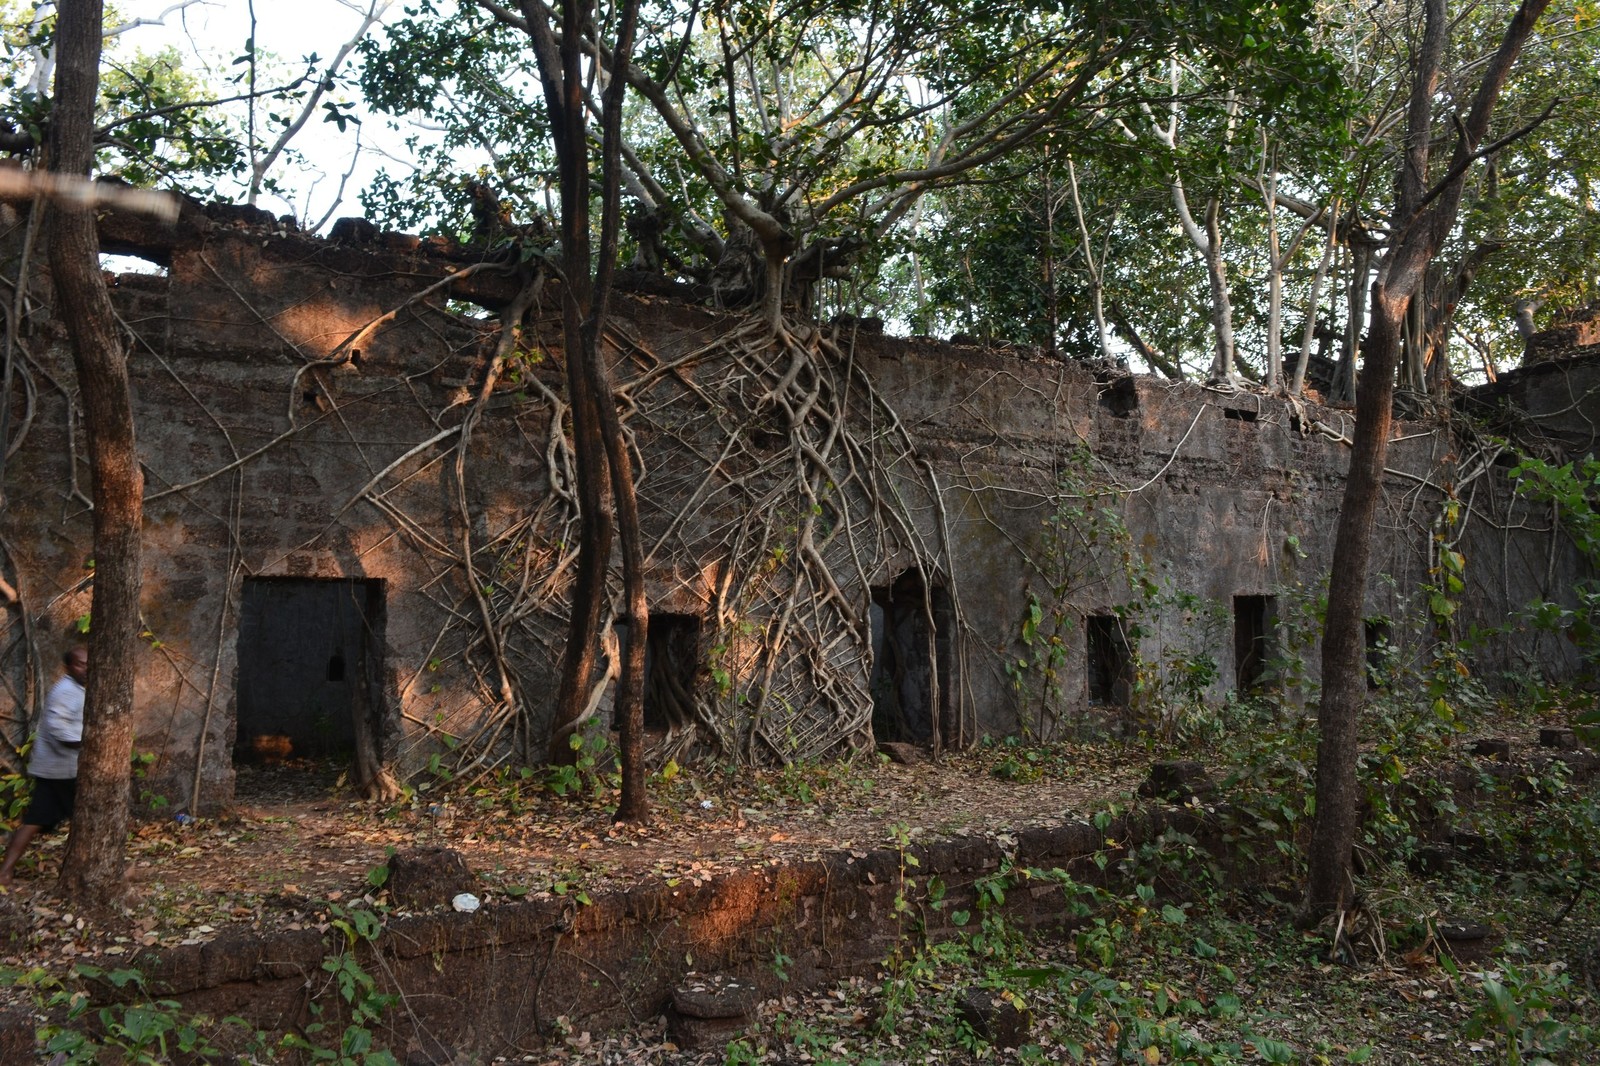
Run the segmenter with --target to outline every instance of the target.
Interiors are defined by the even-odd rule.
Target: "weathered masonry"
[[[1137,721],[1156,690],[1212,699],[1277,683],[1285,656],[1315,660],[1300,640],[1329,557],[1351,422],[1348,412],[1047,362],[1028,353],[884,338],[849,325],[798,327],[777,350],[746,322],[664,294],[619,299],[609,345],[640,481],[651,582],[647,717],[658,751],[760,760],[808,758],[890,740],[934,745]],[[357,779],[376,785],[418,771],[434,756],[484,769],[538,760],[546,740],[575,540],[555,286],[507,258],[392,234],[336,243],[299,235],[243,209],[188,207],[176,228],[105,220],[103,247],[149,258],[165,273],[117,277],[112,290],[127,331],[146,485],[145,660],[138,679],[138,747],[155,755],[141,787],[174,803],[214,808],[232,798],[236,761],[265,753],[357,753]],[[27,219],[8,213],[0,242],[6,279],[25,282],[7,397],[14,451],[5,462],[0,570],[19,596],[0,613],[0,711],[14,746],[74,624],[86,618],[93,575],[82,427],[63,330],[52,318],[42,256],[18,265]],[[1574,562],[1537,513],[1509,522],[1501,468],[1463,458],[1460,441],[1427,425],[1397,426],[1376,580],[1369,594],[1374,639],[1399,628],[1442,534],[1466,547],[1473,576],[1459,617],[1499,621],[1537,593],[1571,586]],[[522,297],[533,301],[519,343],[500,345],[499,313]],[[1443,500],[1471,474],[1471,504],[1457,529],[1442,527]],[[1560,647],[1517,646],[1562,668]],[[613,617],[607,646],[627,640],[627,618]]]

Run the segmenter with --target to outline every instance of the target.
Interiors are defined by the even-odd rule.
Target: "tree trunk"
[[[1205,219],[1206,242],[1202,249],[1210,283],[1215,350],[1212,378],[1217,381],[1233,383],[1238,380],[1230,295],[1221,243],[1220,222],[1220,201],[1214,197],[1208,200]]]
[[[1367,314],[1366,302],[1369,290],[1372,258],[1372,249],[1365,239],[1353,236],[1350,241],[1352,264],[1348,293],[1345,332],[1338,365],[1335,371],[1327,399],[1331,402],[1347,402],[1353,399],[1355,394],[1357,352],[1360,342],[1362,324]]]
[[[1479,154],[1500,91],[1523,45],[1549,0],[1525,0],[1509,24],[1499,48],[1485,70],[1466,120],[1458,123],[1458,138],[1448,171],[1431,189],[1428,182],[1433,99],[1447,43],[1448,21],[1444,0],[1426,0],[1424,36],[1415,62],[1407,119],[1406,148],[1398,183],[1392,237],[1373,284],[1371,320],[1362,352],[1364,364],[1357,394],[1354,440],[1332,563],[1323,645],[1316,797],[1303,921],[1310,924],[1348,904],[1351,886],[1351,860],[1356,827],[1358,718],[1366,696],[1363,609],[1370,571],[1372,528],[1386,459],[1396,376],[1407,314],[1426,279],[1428,268],[1455,222],[1468,170]]]
[[[1266,385],[1275,394],[1282,389],[1283,375],[1282,331],[1283,327],[1283,270],[1287,257],[1280,256],[1280,243],[1275,214],[1275,205],[1268,203],[1268,257],[1269,289],[1266,360]]]
[[[649,805],[643,757],[643,698],[649,629],[649,611],[644,580],[644,553],[631,458],[613,398],[613,391],[603,353],[603,333],[616,263],[621,214],[620,199],[622,105],[638,12],[638,0],[626,0],[619,14],[617,37],[602,112],[602,226],[592,313],[586,328],[585,351],[592,392],[603,401],[597,404],[618,524],[626,605],[629,621],[629,641],[622,658],[615,712],[619,735],[621,790],[616,821],[643,822],[649,815]]]
[[[563,286],[563,330],[567,380],[573,423],[573,446],[580,514],[578,566],[572,590],[567,640],[558,687],[548,755],[551,763],[570,764],[575,760],[571,739],[580,725],[586,707],[598,652],[598,637],[606,593],[606,575],[615,531],[608,503],[605,446],[589,378],[585,375],[582,333],[582,315],[570,286]]]
[[[52,208],[50,258],[58,306],[73,347],[91,463],[95,570],[91,606],[92,636],[76,809],[59,880],[62,893],[82,906],[105,909],[120,897],[124,882],[133,725],[134,680],[140,621],[142,489],[124,350],[110,299],[100,272],[98,239],[92,210]],[[97,93],[103,14],[100,0],[71,0],[62,4],[56,28],[57,86],[50,126],[53,167],[62,174],[87,175],[93,162],[93,116]]]
[[[553,763],[573,762],[572,737],[581,722],[593,673],[614,528],[606,499],[605,447],[586,359],[584,323],[590,313],[592,298],[587,133],[583,95],[582,32],[589,5],[572,0],[561,3],[562,35],[558,43],[540,5],[524,0],[521,6],[533,41],[551,122],[551,135],[558,163],[561,215],[563,347],[573,426],[573,443],[580,514],[579,555],[548,755]]]
[[[1322,689],[1318,712],[1319,736],[1316,778],[1316,808],[1311,839],[1306,907],[1308,918],[1341,909],[1349,899],[1351,854],[1356,832],[1358,785],[1355,773],[1359,717],[1366,695],[1364,604],[1370,566],[1372,531],[1392,419],[1392,396],[1405,304],[1375,290],[1371,323],[1363,349],[1364,363],[1357,396],[1353,448],[1335,541],[1322,646]]]
[[[1317,318],[1321,287],[1329,272],[1337,242],[1338,202],[1335,198],[1330,215],[1327,237],[1319,264],[1312,277],[1306,303],[1305,321],[1302,332],[1301,346],[1289,388],[1289,395],[1296,397],[1302,396],[1313,343],[1315,342]]]
[[[626,0],[618,14],[619,26],[602,113],[602,210],[600,251],[594,256],[590,228],[589,144],[586,107],[583,32],[594,16],[588,0],[562,0],[562,34],[558,44],[540,7],[531,0],[522,0],[522,9],[534,43],[558,161],[563,259],[563,336],[572,409],[581,525],[578,568],[549,755],[553,763],[573,760],[572,739],[587,705],[615,526],[612,505],[620,525],[629,632],[614,709],[618,729],[623,786],[617,819],[639,821],[649,814],[642,755],[644,658],[648,633],[648,614],[643,575],[643,554],[632,468],[603,355],[604,333],[620,228],[620,157],[622,105],[637,13],[637,0]]]

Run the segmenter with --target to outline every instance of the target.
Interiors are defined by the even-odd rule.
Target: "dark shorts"
[[[52,831],[61,822],[71,818],[75,801],[76,779],[52,779],[34,778],[31,800],[22,820],[23,824],[36,826],[47,832]]]

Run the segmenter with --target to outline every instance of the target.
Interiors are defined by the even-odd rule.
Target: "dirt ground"
[[[204,942],[230,927],[299,928],[325,920],[327,903],[366,897],[385,903],[379,870],[393,851],[442,846],[458,850],[478,876],[484,905],[517,898],[588,893],[655,877],[698,883],[722,871],[845,848],[871,848],[904,836],[914,840],[977,832],[1001,832],[1084,817],[1137,787],[1149,764],[1122,747],[1077,745],[1055,749],[985,748],[912,766],[875,760],[777,771],[688,770],[652,783],[654,814],[647,826],[616,826],[610,821],[616,795],[608,790],[578,798],[556,796],[532,780],[467,783],[432,780],[393,806],[362,801],[341,785],[340,767],[308,762],[241,770],[235,803],[223,816],[190,822],[168,817],[140,824],[130,845],[129,887],[120,918],[90,923],[53,894],[66,834],[44,838],[23,862],[7,901],[35,933],[31,949],[7,948],[0,962],[21,967],[87,962],[110,967],[142,946]]]

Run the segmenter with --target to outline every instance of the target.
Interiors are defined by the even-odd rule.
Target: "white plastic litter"
[[[480,899],[471,893],[461,893],[454,897],[452,905],[457,912],[468,913],[476,912],[480,907]]]

